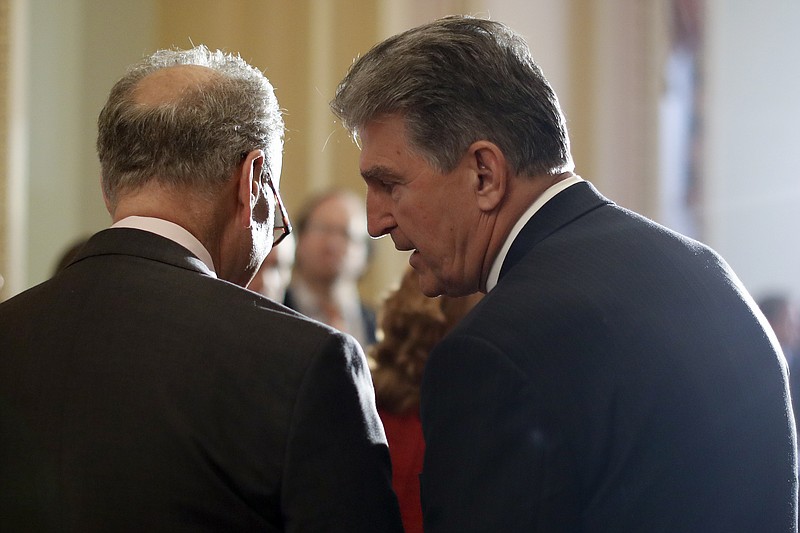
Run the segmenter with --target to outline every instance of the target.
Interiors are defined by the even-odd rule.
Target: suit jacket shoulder
[[[708,531],[792,530],[796,521],[793,500],[796,487],[795,451],[786,400],[785,363],[765,334],[749,295],[725,262],[709,248],[605,200],[587,184],[574,185],[553,198],[529,221],[510,249],[498,284],[429,356],[422,387],[422,418],[427,448],[422,485],[426,530],[583,531],[619,530]]]
[[[0,305],[0,336],[3,340],[0,374],[2,433],[0,437],[0,493],[3,499],[3,527],[38,519],[45,528],[91,529],[194,530],[199,523],[220,530],[320,530],[345,531],[400,530],[400,521],[391,481],[387,446],[374,403],[370,377],[361,348],[350,338],[255,293],[213,277],[202,262],[176,243],[137,229],[110,229],[92,237],[76,260],[56,277]]]

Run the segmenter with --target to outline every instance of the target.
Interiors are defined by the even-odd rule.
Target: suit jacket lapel
[[[584,181],[569,187],[555,196],[539,209],[523,228],[512,244],[501,268],[499,280],[532,249],[539,242],[561,228],[587,213],[603,205],[613,204],[600,194],[591,183]]]
[[[115,255],[125,255],[143,258],[198,272],[207,275],[213,275],[206,265],[187,249],[171,240],[156,234],[147,231],[131,228],[109,228],[92,236],[70,265],[92,256]]]

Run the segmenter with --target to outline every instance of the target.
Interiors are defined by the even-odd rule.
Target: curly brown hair
[[[379,314],[379,341],[371,347],[369,354],[378,408],[396,414],[402,414],[419,407],[420,385],[425,364],[431,350],[484,295],[480,294],[457,298],[442,296],[432,298],[424,295],[419,288],[418,275],[410,267],[404,274],[398,287],[386,298]]]

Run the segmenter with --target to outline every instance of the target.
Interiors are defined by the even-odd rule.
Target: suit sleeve
[[[305,375],[293,413],[286,453],[282,505],[286,531],[385,532],[402,531],[398,504],[391,486],[391,466],[385,434],[375,406],[374,391],[363,351],[353,339],[344,335],[332,335],[313,360]]]
[[[517,531],[573,531],[575,518],[567,510],[576,490],[568,481],[573,468],[555,424],[543,416],[539,396],[540,392],[509,358],[495,347],[478,338],[461,335],[448,337],[434,349],[426,367],[422,390],[422,419],[426,450],[421,486],[422,505],[426,532]],[[551,516],[543,515],[545,509],[554,511]]]

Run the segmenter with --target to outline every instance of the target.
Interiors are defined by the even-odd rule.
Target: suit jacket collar
[[[189,270],[213,277],[214,275],[204,263],[187,249],[171,240],[148,231],[131,228],[111,228],[99,232],[90,238],[70,265],[93,256],[118,255],[125,255],[143,258]]]
[[[591,183],[585,181],[569,187],[555,196],[539,209],[523,228],[512,244],[504,261],[500,273],[499,280],[531,250],[540,241],[581,216],[603,205],[613,204],[610,200],[602,196]]]

